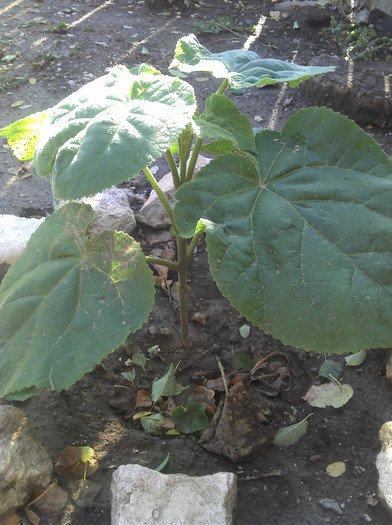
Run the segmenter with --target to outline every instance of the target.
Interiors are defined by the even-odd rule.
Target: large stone
[[[220,473],[199,477],[193,477],[182,474],[163,474],[138,465],[125,465],[119,467],[113,474],[111,489],[112,501],[111,525],[231,525],[233,521],[233,511],[235,507],[237,491],[235,473]]]
[[[52,471],[52,463],[48,455],[39,442],[31,428],[27,418],[21,410],[9,405],[0,405],[0,518],[12,513],[19,507],[25,505],[35,490],[46,488],[51,479]]]
[[[115,230],[131,234],[136,227],[136,222],[133,211],[130,206],[129,199],[132,195],[131,190],[118,188],[114,186],[101,192],[89,197],[85,197],[77,201],[85,203],[90,205],[97,215],[89,227],[89,232],[94,233],[100,233],[106,230],[110,231]],[[64,201],[61,201],[60,206],[64,205]]]
[[[379,476],[378,488],[380,501],[382,501],[392,514],[392,422],[386,422],[381,428],[379,432],[379,438],[381,442],[381,450],[376,459],[376,465]]]

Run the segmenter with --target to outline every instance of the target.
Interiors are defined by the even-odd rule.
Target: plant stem
[[[178,265],[179,301],[179,308],[181,332],[182,339],[184,347],[188,349],[191,347],[190,335],[189,332],[188,309],[187,271],[187,252],[186,239],[179,236],[177,238],[177,252]]]
[[[216,94],[221,95],[223,95],[229,84],[229,80],[227,77],[222,83],[218,90],[217,90]]]
[[[187,164],[189,157],[191,149],[194,136],[193,132],[187,127],[180,135],[178,143],[179,147],[180,167],[180,174],[179,176],[180,180],[180,184],[186,183]]]
[[[189,245],[186,254],[186,263],[188,267],[188,265],[190,261],[195,247],[197,243],[204,231],[202,228],[200,231],[196,232]]]
[[[169,166],[172,176],[175,189],[177,189],[180,185],[180,181],[177,167],[173,156],[169,148],[165,153],[165,156]]]
[[[154,176],[151,172],[147,165],[143,170],[145,174],[151,185],[156,192],[160,201],[164,207],[165,210],[169,217],[171,224],[175,231],[177,236],[179,234],[175,222],[175,220],[172,208],[166,196],[160,187]]]
[[[186,174],[186,181],[190,181],[192,179],[195,167],[197,160],[203,141],[202,137],[198,137],[195,143],[189,163],[188,168]]]
[[[168,267],[174,271],[178,271],[179,267],[177,262],[159,258],[160,257],[145,256],[145,259],[148,264],[156,264]]]

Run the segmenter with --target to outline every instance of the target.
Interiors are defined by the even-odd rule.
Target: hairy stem
[[[201,236],[204,232],[204,230],[199,230],[201,231],[196,232],[190,243],[186,252],[186,262],[187,266],[188,266],[193,254],[194,249],[197,244],[197,243]]]
[[[227,88],[229,84],[229,79],[226,78],[222,83],[218,90],[217,90],[216,94],[221,95],[223,95]]]
[[[179,236],[177,238],[178,263],[179,267],[178,271],[179,293],[179,310],[180,316],[181,334],[184,347],[188,349],[191,347],[190,335],[189,332],[188,309],[188,300],[187,277],[187,250],[186,239]]]
[[[195,143],[186,173],[186,181],[190,181],[192,179],[195,167],[200,151],[203,141],[202,137],[198,137]]]
[[[175,189],[177,189],[180,185],[180,181],[177,167],[173,156],[169,148],[165,153],[165,156],[169,166],[172,176]]]
[[[165,210],[169,217],[171,224],[175,231],[177,236],[179,233],[176,226],[174,215],[172,208],[166,196],[160,187],[154,176],[148,167],[144,167],[144,172],[151,185],[156,192],[160,201],[164,207]]]
[[[177,262],[159,258],[160,257],[145,256],[145,259],[148,264],[156,264],[160,265],[165,266],[175,271],[178,271],[179,267]]]
[[[180,184],[183,184],[186,180],[187,164],[189,157],[192,145],[194,135],[191,130],[187,127],[180,135],[178,143],[179,147],[180,167],[180,174],[179,176],[180,180]]]

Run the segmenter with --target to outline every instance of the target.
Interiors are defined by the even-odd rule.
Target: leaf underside
[[[237,309],[254,324],[285,343],[311,350],[341,353],[375,347],[389,347],[392,343],[392,210],[392,163],[373,139],[347,118],[325,108],[308,108],[294,115],[279,132],[264,130],[256,135],[257,156],[253,157],[230,153],[221,156],[202,169],[192,182],[177,192],[176,219],[183,235],[191,237],[200,218],[206,231],[211,270],[219,287]]]
[[[227,78],[232,89],[241,90],[265,84],[274,84],[287,81],[292,87],[298,86],[300,82],[315,75],[334,71],[334,67],[303,66],[284,61],[273,59],[263,59],[255,52],[238,49],[225,51],[220,53],[212,53],[200,43],[195,35],[191,34],[179,40],[176,47],[175,56],[170,66],[170,70],[174,71],[178,70],[184,73],[197,72],[208,72],[217,78]]]
[[[67,388],[124,342],[129,333],[137,330],[147,319],[154,300],[154,280],[138,244],[126,234],[106,231],[100,234],[86,235],[86,231],[95,214],[89,205],[72,203],[65,206],[46,219],[33,235],[24,251],[6,274],[0,287],[0,397],[33,386],[59,390]]]

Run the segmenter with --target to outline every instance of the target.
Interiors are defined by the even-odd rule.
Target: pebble
[[[324,509],[331,510],[342,516],[343,512],[340,506],[336,501],[326,498],[323,499],[319,500],[319,503]]]

